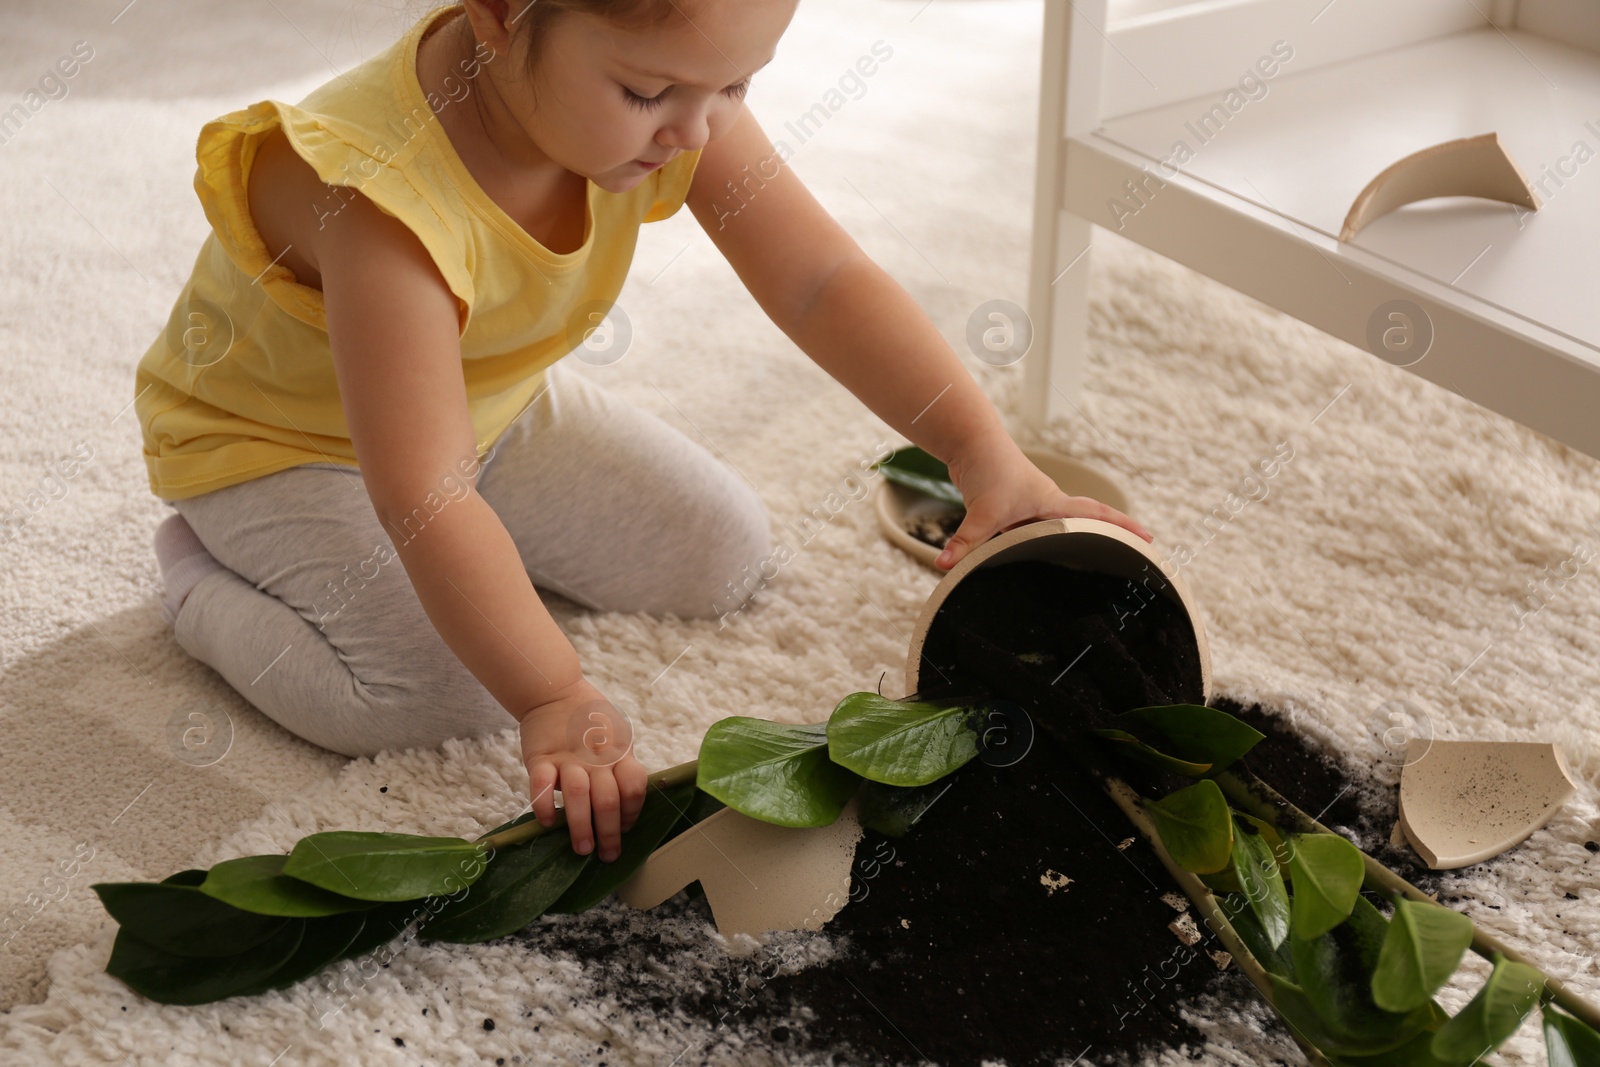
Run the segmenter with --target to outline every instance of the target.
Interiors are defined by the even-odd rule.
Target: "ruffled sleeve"
[[[646,223],[664,220],[675,214],[684,203],[691,185],[694,172],[703,149],[697,149],[690,152],[682,153],[654,172],[656,187],[655,199],[642,221]]]
[[[197,137],[195,189],[210,223],[231,260],[247,277],[258,280],[270,297],[293,316],[325,331],[327,327],[321,291],[298,283],[290,269],[273,261],[248,209],[247,182],[262,137],[281,124],[292,147],[328,185],[356,189],[386,213],[401,220],[421,240],[458,302],[458,333],[464,331],[475,294],[469,267],[470,237],[458,220],[417,190],[380,143],[369,150],[326,124],[317,115],[275,100],[264,100],[206,123]],[[350,196],[329,188],[325,203],[328,214],[336,214]]]

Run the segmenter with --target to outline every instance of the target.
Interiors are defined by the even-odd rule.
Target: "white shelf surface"
[[[1194,153],[1180,168],[1183,174],[1335,241],[1353,199],[1372,178],[1401,157],[1443,141],[1495,131],[1539,193],[1543,205],[1537,213],[1470,197],[1413,203],[1369,224],[1348,245],[1431,279],[1461,296],[1464,307],[1479,300],[1530,325],[1554,332],[1600,356],[1600,79],[1600,55],[1527,33],[1486,28],[1452,35],[1298,73],[1287,71],[1265,83],[1268,91],[1198,137],[1201,117],[1224,97],[1218,93],[1111,120],[1093,134],[1145,158],[1159,178],[1180,140]]]

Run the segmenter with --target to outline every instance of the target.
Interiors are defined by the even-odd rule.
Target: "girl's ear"
[[[511,42],[515,32],[512,20],[521,16],[532,3],[539,0],[462,0],[467,21],[477,41],[494,49],[499,54],[509,54]]]

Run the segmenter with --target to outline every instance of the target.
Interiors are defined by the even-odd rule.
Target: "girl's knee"
[[[727,508],[724,517],[710,528],[709,535],[699,539],[699,550],[683,560],[673,605],[665,608],[682,618],[714,618],[738,609],[756,591],[774,578],[779,561],[773,547],[768,512],[754,491],[747,491],[739,506]]]

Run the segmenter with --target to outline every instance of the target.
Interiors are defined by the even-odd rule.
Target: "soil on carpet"
[[[1077,731],[1139,706],[1203,702],[1197,648],[1189,621],[1159,580],[1137,582],[1036,560],[980,568],[953,590],[934,619],[924,651],[922,700],[973,694],[1000,701],[1004,713],[991,718],[980,756],[925,791],[916,823],[901,837],[867,830],[858,845],[849,902],[821,931],[837,948],[818,962],[751,975],[751,966],[729,959],[729,982],[624,982],[607,992],[651,1014],[688,1016],[747,1040],[837,1057],[842,1062],[969,1064],[1133,1063],[1156,1047],[1200,1049],[1203,1036],[1179,1014],[1207,994],[1237,1003],[1258,1001],[1254,989],[1191,908],[1154,853],[1074,756],[1083,742]],[[1430,892],[1438,881],[1408,853],[1388,844],[1396,799],[1359,770],[1329,759],[1265,709],[1217,699],[1212,704],[1238,715],[1268,736],[1241,762],[1287,798]],[[520,934],[543,950],[590,960],[607,953],[604,927],[544,922]],[[1153,798],[1190,783],[1134,764],[1101,764]],[[698,909],[711,921],[705,901],[684,893],[664,907]],[[1278,1026],[1263,1008],[1261,1026]]]

